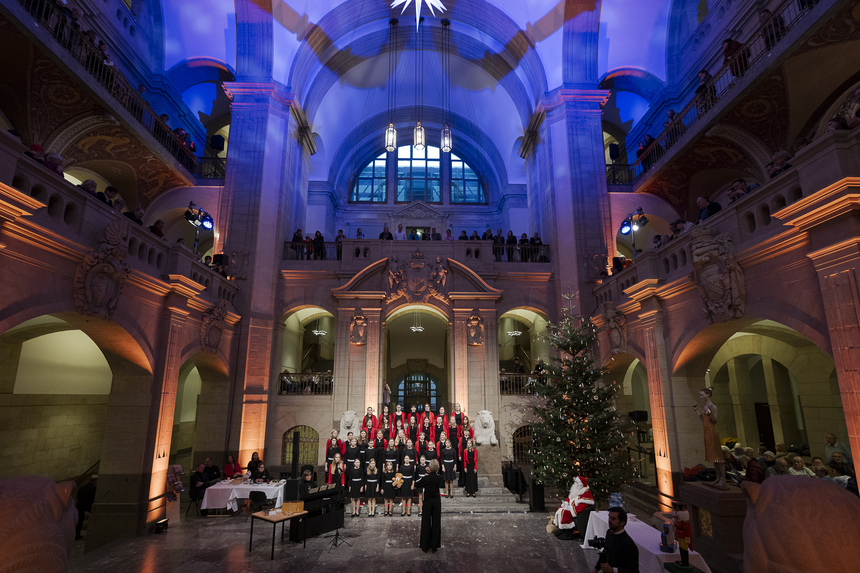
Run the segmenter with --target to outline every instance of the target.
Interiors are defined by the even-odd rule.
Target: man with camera
[[[635,543],[624,529],[627,523],[627,513],[623,508],[614,507],[609,509],[608,521],[609,529],[606,534],[605,540],[597,538],[588,542],[589,546],[602,549],[597,563],[591,573],[639,573],[639,566],[638,549]]]

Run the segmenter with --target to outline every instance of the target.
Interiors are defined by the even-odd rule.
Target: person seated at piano
[[[313,471],[307,469],[302,472],[302,479],[299,485],[299,493],[300,499],[306,497],[311,489],[315,489],[317,486],[316,482],[313,479]]]
[[[327,471],[327,484],[345,485],[345,473],[346,468],[341,456],[340,452],[334,453],[334,458]]]
[[[361,466],[361,460],[356,458],[352,466],[348,470],[347,477],[348,491],[352,504],[352,517],[360,517],[362,492],[364,485],[364,473]]]
[[[252,472],[251,479],[253,483],[265,483],[271,481],[271,476],[266,468],[264,463],[260,462],[257,466],[257,470],[254,472]]]

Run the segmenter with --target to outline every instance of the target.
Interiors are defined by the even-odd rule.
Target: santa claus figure
[[[575,479],[571,487],[568,498],[563,501],[560,508],[556,512],[552,523],[561,530],[574,529],[576,515],[594,505],[594,500],[589,488],[585,477],[580,476]]]

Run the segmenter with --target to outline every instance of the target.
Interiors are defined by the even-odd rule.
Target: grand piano
[[[344,502],[346,491],[344,487],[338,484],[329,484],[316,488],[310,489],[307,495],[302,498],[304,509],[308,514],[299,519],[305,522],[302,527],[290,527],[289,539],[294,542],[302,542],[307,538],[315,537],[327,532],[335,530],[344,526],[344,517],[345,513]]]

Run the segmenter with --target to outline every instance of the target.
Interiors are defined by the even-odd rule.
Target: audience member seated
[[[217,466],[212,463],[210,458],[206,458],[204,464],[204,474],[207,479],[207,484],[212,485],[220,481],[220,470]]]
[[[714,202],[703,196],[699,196],[696,200],[696,203],[700,211],[699,210],[698,224],[721,210],[721,204]]]
[[[721,448],[727,468],[731,470],[738,470],[742,469],[741,465],[737,459],[733,454],[731,449],[727,446],[723,445]]]
[[[64,162],[63,158],[59,155],[54,153],[50,153],[45,156],[43,165],[58,175],[63,176],[64,170]]]
[[[99,192],[95,194],[96,198],[109,206],[114,207],[114,203],[116,199],[118,194],[118,190],[112,186],[106,187],[104,192]]]
[[[833,470],[837,476],[847,476],[851,478],[855,477],[853,471],[844,460],[843,453],[839,451],[834,451],[831,456],[831,460],[827,463],[827,467]]]
[[[749,481],[761,484],[766,479],[766,472],[762,464],[757,459],[753,458],[748,461],[745,475],[743,479]]]
[[[811,469],[807,468],[803,459],[801,456],[795,456],[791,462],[791,466],[788,470],[789,475],[812,477],[816,477],[816,475]]]
[[[139,225],[142,226],[143,224],[144,209],[142,207],[138,207],[133,211],[127,211],[123,213],[123,215]]]
[[[833,452],[838,451],[842,453],[845,460],[849,465],[852,465],[851,451],[849,446],[838,441],[836,435],[832,433],[826,433],[825,438],[826,442],[825,447],[825,455],[828,460],[832,458]]]
[[[745,470],[753,454],[752,448],[744,448],[742,444],[739,443],[734,446],[733,453],[740,466],[740,469]]]
[[[252,457],[247,466],[247,471],[252,474],[256,471],[259,464],[264,463],[260,460],[258,452],[253,452]]]
[[[100,192],[97,193],[97,184],[94,180],[88,179],[81,183],[78,187],[87,193],[98,198],[102,200],[99,196],[100,195],[104,196],[104,194]]]
[[[766,470],[766,478],[772,477],[776,475],[788,475],[788,463],[785,458],[779,458],[775,460],[774,465]]]
[[[205,475],[205,465],[201,462],[194,473],[192,473],[190,477],[190,482],[189,495],[192,500],[202,500],[204,496],[206,488],[208,487],[208,482]],[[201,510],[201,515],[206,515],[206,510]]]
[[[162,219],[157,219],[154,224],[149,227],[149,229],[152,233],[161,238],[165,237],[164,232],[165,223]]]
[[[812,460],[812,466],[811,468],[816,478],[831,478],[835,476],[836,472],[826,465],[824,463],[822,457],[813,457]]]
[[[768,469],[774,465],[776,459],[774,454],[771,450],[766,450],[757,459],[763,468]]]
[[[235,477],[241,476],[243,473],[241,466],[235,462],[234,456],[230,455],[227,458],[227,462],[224,466],[223,471],[225,479],[231,479]]]
[[[252,482],[257,483],[262,483],[271,481],[271,476],[266,468],[264,463],[260,462],[255,472],[252,472],[251,477]]]
[[[772,159],[774,171],[769,175],[772,179],[794,166],[787,161],[791,158],[787,151],[782,150],[777,152]]]
[[[774,454],[777,459],[785,457],[790,459],[795,455],[786,449],[785,444],[780,442],[775,444],[775,449]]]
[[[24,154],[32,158],[38,162],[44,164],[45,157],[45,153],[43,147],[38,144],[32,144],[28,151],[24,152]]]

